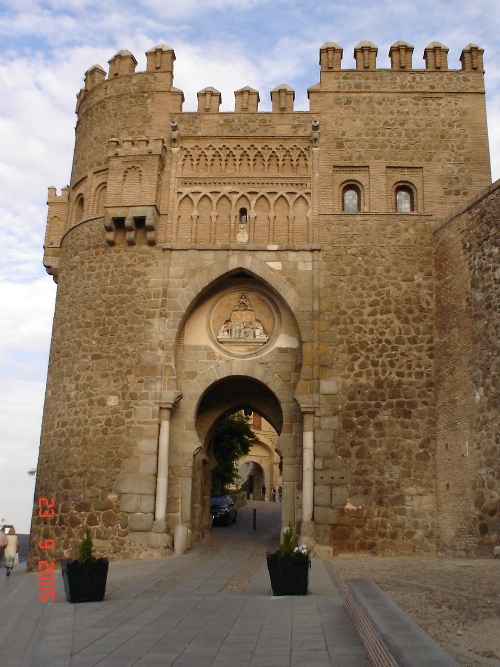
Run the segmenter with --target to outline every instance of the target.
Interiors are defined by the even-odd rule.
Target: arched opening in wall
[[[398,185],[395,189],[395,208],[397,213],[409,213],[415,211],[415,193],[412,187],[407,184],[402,185]]]
[[[76,197],[74,206],[73,223],[76,223],[84,219],[84,198],[81,194]]]
[[[203,272],[197,279],[196,290],[200,290],[193,299],[177,329],[174,360],[176,383],[183,397],[172,412],[170,427],[169,473],[166,518],[168,525],[186,524],[192,532],[193,544],[203,538],[212,528],[210,509],[212,470],[215,464],[211,444],[213,430],[218,421],[241,410],[252,413],[252,419],[266,421],[275,432],[274,441],[270,443],[259,437],[271,449],[279,471],[272,480],[269,474],[265,487],[279,489],[278,476],[283,470],[282,499],[276,534],[278,540],[281,523],[299,528],[301,499],[301,462],[302,443],[300,431],[301,411],[294,395],[302,367],[302,338],[293,308],[297,301],[297,294],[291,290],[286,301],[281,295],[285,284],[281,276],[276,277],[256,260],[253,268],[261,271],[260,275],[240,266],[234,267],[229,264],[215,281],[211,273],[205,277],[209,280],[204,287]],[[249,208],[241,201],[232,206],[232,220],[236,223],[240,208]],[[266,512],[274,503],[255,502]]]
[[[99,215],[104,214],[105,210],[107,187],[105,183],[99,185],[96,189],[94,195],[94,200],[93,213]]]
[[[362,194],[359,185],[353,183],[349,183],[342,188],[342,209],[344,212],[353,213],[360,212],[362,207]]]
[[[264,485],[266,501],[272,501],[272,488],[276,489],[276,501],[280,483],[280,456],[276,449],[283,424],[283,412],[278,398],[265,384],[253,378],[244,376],[231,376],[213,383],[204,394],[199,404],[196,415],[196,429],[200,440],[204,444],[193,455],[193,481],[192,514],[193,532],[203,535],[212,529],[211,497],[241,492],[243,502],[262,502],[262,489]],[[255,430],[248,452],[234,460],[235,480],[222,488],[216,479],[217,461],[217,432],[228,420],[236,417],[241,419],[245,417],[252,431],[254,423],[261,428]],[[281,505],[276,502],[275,510],[277,517],[277,540],[281,523]],[[250,499],[249,483],[253,485]],[[253,478],[249,479],[252,471]]]
[[[276,447],[279,436],[272,426],[260,414],[253,412],[249,418],[255,438],[248,454],[239,458],[238,462],[239,488],[243,490],[249,499],[260,501],[280,502],[282,497],[282,457]]]

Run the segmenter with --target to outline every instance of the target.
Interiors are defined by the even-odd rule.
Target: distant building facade
[[[210,528],[211,433],[218,418],[242,409],[262,416],[280,435],[274,447],[281,457],[283,526],[292,523],[303,540],[321,553],[430,554],[491,554],[499,534],[498,395],[498,189],[491,184],[486,118],[482,49],[471,43],[461,54],[461,70],[448,70],[448,48],[436,42],[424,49],[425,69],[413,69],[413,46],[399,41],[390,48],[390,69],[377,68],[377,47],[362,41],[354,50],[356,70],[341,69],[342,48],[331,41],[320,48],[320,82],[309,89],[310,111],[294,111],[294,90],[283,84],[271,91],[272,112],[258,112],[259,93],[248,86],[235,92],[235,112],[220,113],[221,94],[212,87],[198,92],[198,112],[182,112],[183,93],[173,86],[174,51],[164,44],[147,51],[147,70],[135,73],[135,56],[123,50],[110,60],[108,74],[98,64],[89,70],[77,99],[76,141],[70,186],[59,195],[50,187],[44,263],[58,284],[36,488],[30,563],[37,564],[39,539],[54,539],[56,559],[72,553],[86,525],[92,528],[96,551],[116,559],[156,557],[167,553],[177,524],[187,524],[195,544]],[[39,497],[55,498],[55,517],[40,519],[36,502]]]

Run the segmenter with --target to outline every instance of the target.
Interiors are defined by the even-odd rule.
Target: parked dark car
[[[237,516],[237,510],[234,501],[230,496],[225,495],[211,496],[210,506],[213,522],[214,524],[219,523],[229,525],[230,522],[235,523]]]

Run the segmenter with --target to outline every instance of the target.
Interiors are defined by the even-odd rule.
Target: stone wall
[[[337,379],[337,391],[332,395],[322,395],[316,440],[316,508],[315,516],[317,541],[334,544],[335,552],[349,551],[399,552],[432,551],[435,538],[435,466],[433,339],[433,294],[431,230],[427,219],[416,217],[399,222],[379,216],[371,216],[369,232],[362,219],[341,225],[324,215],[323,233],[336,241],[323,251],[320,316],[320,377]],[[383,248],[379,243],[381,236],[385,241]]]
[[[500,538],[499,395],[498,380],[499,366],[498,343],[500,339],[499,296],[500,267],[499,248],[500,183],[498,181],[465,208],[436,227],[434,256],[436,280],[436,349],[438,502],[439,547],[447,553],[491,555]]]
[[[56,497],[56,521],[33,522],[32,547],[42,537],[56,538],[55,558],[72,555],[86,524],[93,528],[97,553],[112,555],[119,552],[122,559],[148,551],[145,526],[129,540],[129,521],[143,521],[152,516],[156,481],[156,457],[158,434],[158,371],[161,366],[159,347],[162,335],[162,324],[160,320],[162,287],[161,251],[153,252],[143,243],[131,249],[123,241],[111,249],[105,243],[101,218],[77,226],[65,239],[54,321],[35,497]]]
[[[376,47],[367,42],[355,47],[356,70],[341,70],[342,48],[329,42],[320,49],[320,82],[309,89],[310,111],[294,111],[294,91],[284,84],[271,91],[272,113],[258,113],[258,93],[247,87],[236,92],[236,112],[219,114],[220,93],[211,87],[199,92],[197,113],[182,112],[183,93],[173,86],[174,51],[163,44],[148,52],[147,72],[135,73],[136,59],[124,50],[111,59],[109,75],[97,65],[89,70],[77,102],[78,119],[71,185],[59,195],[50,188],[44,264],[59,283],[42,432],[36,496],[55,496],[57,519],[41,522],[34,513],[31,563],[36,562],[39,537],[56,539],[55,558],[70,555],[87,525],[91,525],[98,551],[114,558],[164,556],[176,524],[186,523],[197,540],[210,528],[210,434],[218,418],[245,407],[254,410],[275,427],[283,460],[283,525],[293,524],[320,552],[433,553],[437,543],[436,512],[441,511],[439,532],[448,543],[459,534],[470,547],[478,530],[485,546],[495,530],[493,415],[493,351],[492,296],[484,299],[486,272],[479,260],[492,264],[493,241],[480,243],[489,214],[447,223],[436,233],[438,298],[435,304],[432,226],[490,183],[481,49],[472,45],[463,50],[461,70],[448,70],[446,46],[432,43],[425,51],[426,70],[411,69],[412,46],[399,43],[391,50],[391,70],[376,68]],[[450,450],[470,443],[459,475]],[[344,204],[345,189],[356,191],[357,208],[348,214]],[[406,213],[395,207],[398,187],[410,196]],[[438,374],[438,443],[448,442],[436,451],[435,370]],[[436,312],[440,359],[434,366],[434,329]],[[168,470],[160,470],[160,445],[168,447]],[[481,517],[479,530],[469,508],[475,503]],[[244,304],[233,323],[231,312],[238,299]],[[256,304],[244,306],[246,288]],[[454,298],[442,297],[448,286]]]

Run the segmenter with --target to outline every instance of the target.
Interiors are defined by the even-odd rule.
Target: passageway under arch
[[[210,500],[211,482],[211,471],[215,464],[215,459],[210,445],[213,432],[218,420],[242,410],[247,414],[256,413],[269,423],[279,436],[283,426],[283,412],[280,402],[274,393],[266,384],[252,377],[240,375],[227,377],[215,382],[208,388],[200,399],[196,413],[196,430],[202,446],[194,453],[193,490],[193,530],[203,535],[207,530],[211,530]],[[272,484],[272,472],[267,476]]]

